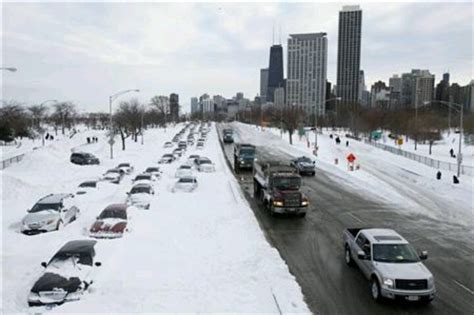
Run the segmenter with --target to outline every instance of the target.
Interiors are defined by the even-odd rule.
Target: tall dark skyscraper
[[[337,67],[337,94],[343,102],[347,102],[354,103],[359,101],[359,82],[360,66],[361,44],[362,11],[359,6],[345,6],[339,13],[338,50]]]
[[[170,110],[171,120],[174,121],[178,121],[179,117],[179,95],[175,93],[171,93],[169,98],[170,104]]]
[[[282,45],[272,45],[270,49],[270,55],[268,73],[268,86],[266,98],[267,101],[274,102],[274,92],[276,88],[284,86],[283,65],[283,50]]]

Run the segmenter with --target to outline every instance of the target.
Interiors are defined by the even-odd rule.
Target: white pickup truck
[[[381,300],[382,298],[399,299],[407,301],[416,301],[428,303],[433,300],[435,292],[435,287],[433,275],[421,261],[427,259],[427,252],[423,251],[419,255],[412,246],[403,237],[393,230],[389,229],[381,229],[371,228],[369,229],[346,229],[343,234],[344,247],[345,251],[345,261],[350,266],[356,264],[362,272],[371,282],[370,289],[373,299],[377,301]]]

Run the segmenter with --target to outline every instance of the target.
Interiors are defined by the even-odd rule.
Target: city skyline
[[[282,39],[285,73],[287,49],[286,42],[289,33],[327,32],[328,42],[328,80],[334,84],[336,79],[338,13],[343,4],[306,3],[302,4],[281,3],[253,4],[165,4],[55,3],[43,4],[3,3],[3,61],[5,65],[17,67],[17,72],[3,75],[3,99],[12,99],[29,103],[37,103],[50,98],[74,101],[83,111],[106,110],[108,96],[121,89],[138,88],[142,91],[135,95],[141,102],[148,102],[152,96],[178,93],[182,101],[181,106],[188,112],[190,98],[205,91],[228,96],[240,91],[252,99],[259,91],[260,69],[268,64],[268,50],[272,43],[272,23],[282,24]],[[452,81],[464,85],[470,82],[472,65],[471,33],[472,3],[437,4],[419,3],[381,4],[358,2],[364,13],[361,63],[367,87],[379,80],[387,82],[391,76],[415,69],[429,69],[439,82],[443,73],[449,70]],[[443,45],[439,43],[439,38],[447,38]]]

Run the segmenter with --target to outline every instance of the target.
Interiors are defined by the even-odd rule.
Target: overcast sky
[[[172,92],[178,93],[184,109],[189,112],[190,97],[208,93],[230,97],[240,90],[246,97],[253,98],[259,91],[259,69],[268,66],[269,47],[272,43],[272,24],[276,25],[275,41],[279,42],[278,30],[281,24],[281,38],[284,49],[285,77],[286,73],[286,40],[291,33],[327,32],[329,45],[328,78],[333,83],[336,77],[338,12],[344,4],[304,3],[219,4],[215,3],[190,4],[140,3],[4,3],[2,11],[2,64],[19,68],[15,73],[3,72],[3,99],[13,99],[29,103],[38,103],[47,99],[69,100],[75,102],[82,111],[108,110],[108,96],[123,89],[139,88],[141,92],[135,96],[145,103],[154,95],[168,95]],[[428,69],[435,73],[437,82],[444,71],[450,70],[452,80],[464,85],[472,79],[473,60],[473,5],[468,3],[360,3],[363,13],[361,67],[365,70],[367,86],[378,80],[386,81],[394,73],[408,72],[413,68]]]

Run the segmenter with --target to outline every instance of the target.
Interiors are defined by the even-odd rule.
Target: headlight
[[[304,200],[301,202],[301,206],[308,206],[309,205],[309,201],[308,200]]]
[[[245,161],[243,160],[240,161],[241,164],[245,164]]]
[[[278,207],[282,207],[283,205],[283,201],[273,201],[273,205]]]
[[[28,301],[38,301],[39,299],[39,295],[38,293],[30,292],[28,296]]]
[[[434,287],[434,279],[432,276],[428,278],[428,288],[430,288]]]
[[[394,281],[393,280],[388,278],[384,278],[383,283],[386,286],[390,288],[393,288],[394,284]]]

